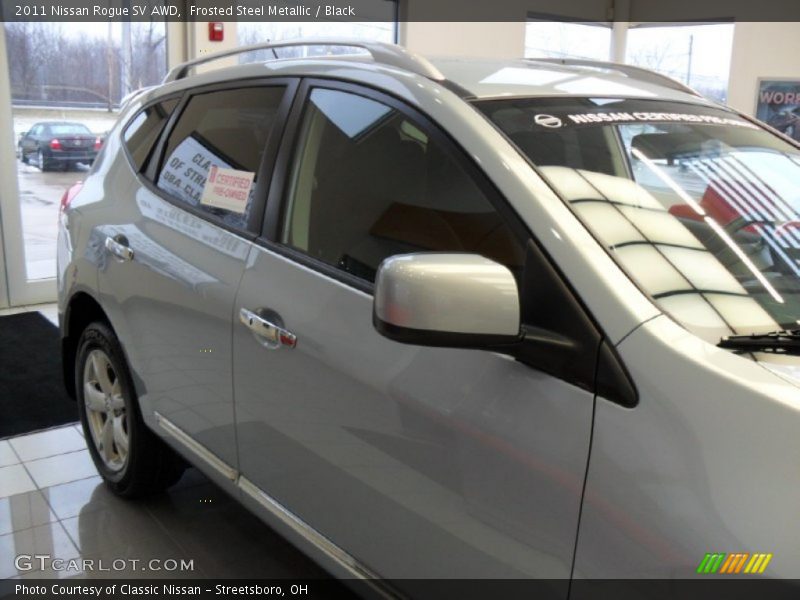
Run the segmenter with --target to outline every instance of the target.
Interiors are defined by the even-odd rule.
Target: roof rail
[[[145,86],[132,91],[124,96],[121,100],[119,104],[121,112],[131,101],[148,91],[154,88],[156,86]]]
[[[431,79],[440,81],[445,79],[441,72],[426,59],[397,45],[379,42],[352,39],[330,38],[308,38],[287,40],[254,44],[203,56],[183,63],[170,70],[164,78],[163,83],[179,80],[185,78],[193,67],[219,59],[259,50],[271,50],[276,60],[280,58],[275,49],[295,47],[332,46],[365,50],[370,54],[374,62],[403,69]]]
[[[700,93],[688,86],[668,76],[641,67],[613,62],[574,58],[529,58],[525,60],[544,63],[559,64],[569,66],[582,66],[613,70],[621,73],[635,80],[658,85],[697,96],[702,97]]]

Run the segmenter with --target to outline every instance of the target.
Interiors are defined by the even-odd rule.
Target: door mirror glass
[[[378,270],[375,285],[373,323],[379,333],[398,342],[428,346],[481,348],[518,342],[521,338],[519,296],[516,281],[508,268],[482,256],[474,254],[417,253],[392,256],[383,261]]]

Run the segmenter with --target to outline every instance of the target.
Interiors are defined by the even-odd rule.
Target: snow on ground
[[[42,121],[64,121],[83,123],[95,134],[102,134],[111,129],[116,121],[118,113],[100,109],[43,108],[37,107],[13,107],[15,141],[22,132],[28,131],[35,124]]]

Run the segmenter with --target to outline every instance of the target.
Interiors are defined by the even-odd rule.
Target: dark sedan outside
[[[42,171],[49,171],[58,168],[65,170],[73,168],[79,163],[90,165],[95,159],[102,144],[101,138],[95,135],[83,124],[71,122],[41,122],[36,124],[28,131],[21,134],[18,144],[18,153],[22,163],[35,165]]]

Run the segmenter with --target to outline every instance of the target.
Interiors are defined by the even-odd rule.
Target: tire
[[[76,395],[84,435],[95,466],[107,485],[116,495],[127,498],[141,497],[162,491],[179,479],[186,465],[178,455],[144,425],[132,381],[120,343],[110,328],[105,323],[93,322],[83,331],[78,346],[75,367]]]
[[[38,152],[37,157],[38,165],[41,172],[45,172],[50,170],[52,165],[47,161],[45,156],[41,149]]]

